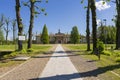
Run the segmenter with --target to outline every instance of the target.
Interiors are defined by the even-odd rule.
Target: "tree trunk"
[[[30,21],[29,30],[28,43],[28,49],[31,48],[32,44],[32,32],[34,20],[34,2],[30,1],[31,6],[30,9]]]
[[[116,35],[116,49],[120,49],[120,1],[118,0],[116,0],[116,5],[117,11],[117,15],[116,28],[117,28]]]
[[[20,16],[20,1],[18,0],[16,0],[16,15],[18,27],[18,36],[22,35],[23,27],[22,20]],[[18,50],[22,50],[23,46],[22,45],[22,41],[18,40]]]
[[[12,21],[13,33],[13,43],[15,43],[15,38],[16,26],[16,20],[14,20]]]
[[[97,30],[96,17],[96,13],[95,0],[91,0],[91,6],[92,18],[92,27],[93,31],[92,29],[93,39],[93,53],[95,53],[97,49]]]
[[[90,15],[89,17],[90,13],[90,0],[88,0],[87,13],[86,17],[87,19],[86,18],[87,26],[86,33],[87,33],[86,37],[87,41],[87,51],[90,51],[90,32],[89,27],[89,23]]]
[[[6,45],[8,42],[8,30],[6,33]]]

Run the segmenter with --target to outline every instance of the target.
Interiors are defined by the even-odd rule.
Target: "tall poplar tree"
[[[43,44],[49,44],[49,38],[48,31],[46,25],[46,23],[43,28],[42,35],[41,36],[41,40]]]
[[[27,47],[28,49],[32,47],[32,36],[33,32],[32,32],[34,25],[33,26],[34,22],[34,17],[38,14],[40,14],[40,11],[45,12],[45,9],[44,8],[40,8],[37,4],[36,6],[36,3],[41,3],[43,1],[41,0],[28,0],[28,2],[25,2],[24,5],[28,7],[29,7],[30,11],[30,21],[28,33],[28,46]],[[48,3],[48,0],[46,0],[46,3]],[[46,12],[45,15],[47,15]],[[39,10],[39,11],[38,12],[38,10]]]
[[[90,14],[90,0],[88,0],[87,12],[86,17],[86,22],[87,24],[86,29],[86,33],[87,45],[87,51],[90,51],[90,31],[89,26]]]
[[[115,0],[117,11],[117,15],[116,28],[117,28],[116,35],[116,49],[119,49],[120,47],[120,0]]]
[[[22,19],[20,15],[20,6],[21,8],[20,4],[20,0],[15,0],[16,4],[15,9],[16,7],[16,16],[18,28],[18,36],[21,36],[23,31],[23,28]],[[22,41],[18,40],[18,50],[22,50],[23,48]]]
[[[6,34],[6,38],[5,36],[6,40],[6,44],[8,41],[8,35],[10,31],[9,27],[10,21],[10,20],[11,19],[7,18],[5,20],[6,27],[4,27],[4,30]]]
[[[71,43],[76,44],[80,42],[80,36],[78,31],[77,26],[74,26],[72,29],[71,33],[70,38]]]
[[[90,8],[91,6],[92,19],[92,32],[93,36],[92,34],[93,38],[93,53],[95,53],[97,49],[97,28],[96,15],[96,10],[95,1],[97,0],[90,0],[91,3]]]

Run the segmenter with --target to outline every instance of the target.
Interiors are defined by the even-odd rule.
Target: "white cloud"
[[[97,24],[98,26],[101,22],[101,20],[99,19],[97,19]]]
[[[105,1],[102,0],[100,1],[99,1],[95,3],[96,7],[99,11],[107,9],[111,7],[106,1],[103,5],[103,2]]]

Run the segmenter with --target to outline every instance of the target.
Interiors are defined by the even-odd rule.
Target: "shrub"
[[[104,51],[104,46],[103,42],[98,40],[97,43],[97,48],[100,53],[103,51]]]
[[[109,56],[112,54],[111,52],[107,51],[102,51],[102,54]]]
[[[7,59],[8,57],[9,59],[9,55],[4,55],[3,58]]]
[[[6,59],[11,58],[17,56],[17,52],[12,52],[11,54],[7,54],[2,57]]]
[[[35,50],[32,48],[28,49],[27,48],[27,52],[33,52]]]
[[[20,52],[20,54],[26,54],[27,53],[26,49],[22,49]]]
[[[114,53],[116,57],[120,57],[120,53],[118,52],[116,52]]]
[[[16,52],[12,52],[10,55],[10,57],[14,57],[17,56],[18,53]]]
[[[120,57],[117,57],[116,60],[116,62],[120,62]]]

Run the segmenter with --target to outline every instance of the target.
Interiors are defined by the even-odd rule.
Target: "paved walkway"
[[[82,79],[79,74],[77,70],[76,70],[74,66],[67,55],[64,51],[64,49],[60,46],[62,45],[58,45],[56,49],[51,58],[47,64],[39,78],[39,80],[82,80]]]

